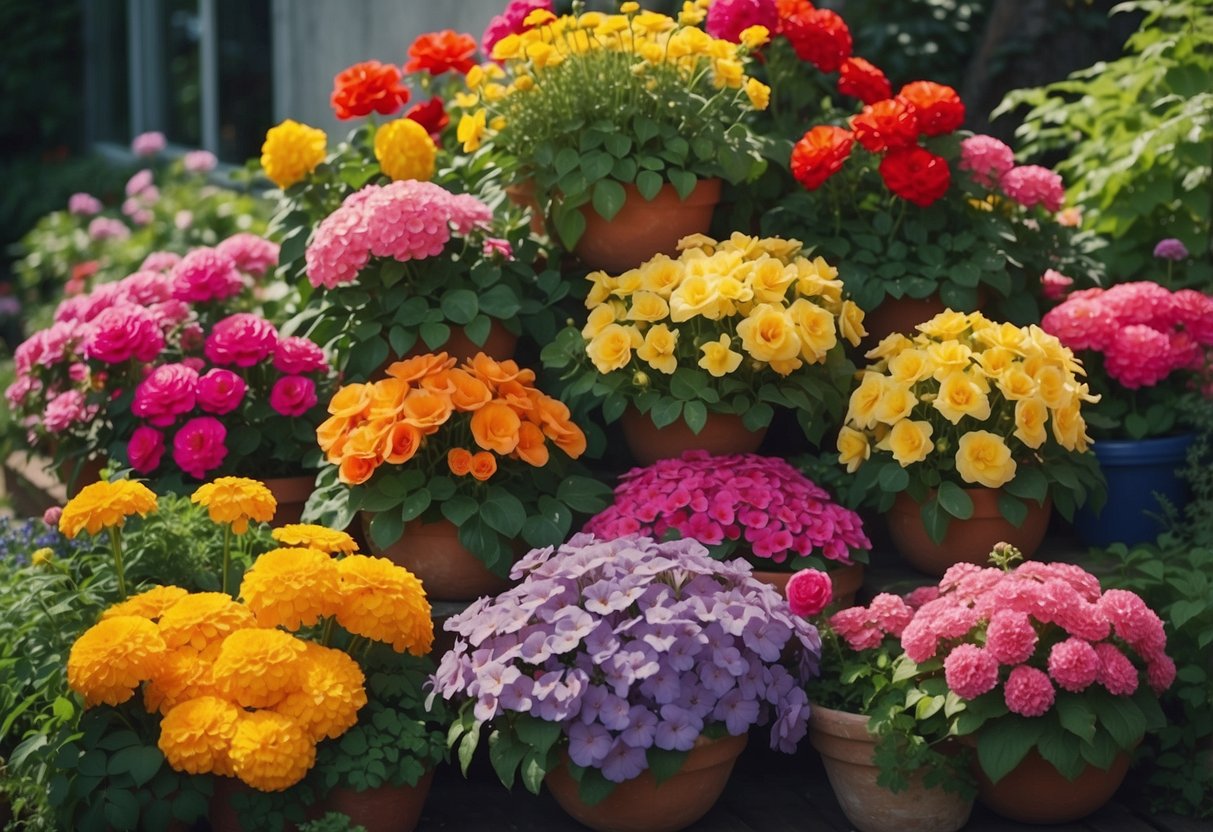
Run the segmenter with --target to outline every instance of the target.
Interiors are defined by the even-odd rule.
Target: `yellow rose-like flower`
[[[213,678],[213,660],[189,646],[185,646],[167,651],[163,656],[153,676],[144,687],[143,698],[145,709],[150,713],[159,710],[163,715],[182,702],[204,696],[218,695],[218,691]]]
[[[487,115],[485,109],[480,109],[474,114],[464,114],[458,125],[456,139],[462,143],[464,152],[473,152],[481,146],[486,131]]]
[[[1018,356],[1012,351],[1003,347],[995,347],[989,348],[977,355],[978,362],[983,372],[991,378],[998,379],[1017,366]]]
[[[798,298],[788,307],[788,314],[794,325],[797,336],[800,342],[800,355],[808,363],[820,363],[825,361],[829,352],[837,343],[836,323],[833,315],[827,310],[803,298]]]
[[[907,349],[889,359],[888,364],[889,377],[901,384],[911,386],[933,374],[934,367],[926,351],[917,349]]]
[[[627,319],[640,322],[654,322],[666,319],[669,315],[669,305],[659,294],[647,291],[640,291],[632,295],[630,308],[627,314]]]
[[[669,299],[683,278],[683,268],[681,263],[663,254],[659,254],[640,267],[641,281],[640,289],[656,294],[664,299]]]
[[[222,694],[243,707],[252,708],[272,708],[289,693],[301,688],[305,669],[302,659],[306,643],[288,633],[272,629],[246,629],[236,631],[224,639],[214,663],[213,675],[216,686]]]
[[[990,417],[991,409],[987,393],[964,372],[955,370],[943,378],[936,398],[932,403],[936,410],[955,426],[964,416],[969,416],[979,421],[983,421]]]
[[[287,546],[300,546],[321,551],[329,554],[340,553],[349,554],[358,550],[358,544],[348,533],[313,524],[288,524],[271,530],[271,535],[274,540]]]
[[[163,612],[158,623],[160,633],[169,649],[188,646],[199,652],[217,652],[219,644],[231,633],[256,626],[255,617],[249,609],[221,591],[189,594]]]
[[[48,565],[54,560],[54,553],[52,549],[48,547],[42,547],[35,550],[31,555],[31,565],[37,567]]]
[[[261,627],[282,627],[293,632],[304,626],[314,626],[320,617],[334,615],[338,603],[339,583],[336,561],[327,553],[311,548],[279,548],[261,554],[244,576],[240,588],[240,594]]]
[[[955,459],[957,472],[965,482],[981,485],[990,488],[998,488],[1012,480],[1016,473],[1017,465],[1004,441],[1000,436],[984,430],[965,433],[960,439]]]
[[[860,429],[872,429],[877,423],[876,413],[884,393],[884,377],[874,372],[864,372],[860,383],[850,396],[848,410],[846,416],[846,422]]]
[[[842,282],[837,279],[838,270],[819,256],[813,259],[799,258],[795,263],[798,271],[797,284],[797,292],[804,297],[820,297],[831,303],[841,302],[843,287]]]
[[[762,257],[746,265],[745,271],[747,283],[755,300],[761,303],[782,304],[788,288],[797,278],[796,269],[786,265],[775,257]]]
[[[133,615],[157,621],[166,610],[189,594],[184,588],[169,586],[158,586],[110,607],[101,614],[101,620],[119,616]]]
[[[356,555],[344,559],[338,563],[341,580],[341,606],[337,614],[337,621],[351,633],[390,644],[396,652],[408,652],[413,655],[426,655],[432,646],[433,634],[430,606],[420,582],[412,573],[386,559]]]
[[[117,705],[131,698],[139,684],[153,676],[165,651],[165,644],[154,623],[140,616],[117,616],[102,621],[85,631],[71,647],[67,663],[67,676],[69,687],[84,697],[86,708],[100,703]]]
[[[316,746],[301,726],[291,718],[271,711],[259,711],[241,715],[231,741],[229,753],[234,774],[244,783],[258,790],[268,792],[284,790],[300,782],[315,763]]]
[[[592,310],[607,300],[613,292],[617,284],[613,277],[602,271],[589,273],[585,278],[593,284],[585,302],[586,308]]]
[[[586,325],[582,328],[581,333],[584,339],[588,341],[593,339],[608,326],[616,322],[614,303],[604,303],[593,308],[588,317]]]
[[[202,696],[182,702],[168,711],[162,720],[158,745],[172,769],[192,774],[213,774],[229,776],[234,773],[229,751],[243,712],[233,704],[216,696]]]
[[[637,351],[637,356],[655,369],[667,375],[672,374],[677,367],[677,361],[674,354],[679,336],[678,331],[669,329],[665,324],[659,324],[652,327],[646,332],[642,346]]]
[[[871,449],[867,436],[863,433],[852,428],[843,426],[837,438],[836,446],[839,452],[839,462],[847,467],[848,473],[853,473],[870,457]]]
[[[683,279],[671,295],[669,303],[671,312],[670,317],[673,322],[680,323],[697,316],[716,321],[725,315],[725,299],[721,296],[714,283],[702,275],[689,275]]]
[[[1043,365],[1034,373],[1034,379],[1037,384],[1037,393],[1051,409],[1057,409],[1065,405],[1073,397],[1073,390],[1069,387],[1066,375],[1059,367],[1051,365]]]
[[[865,314],[862,308],[850,300],[843,300],[839,315],[839,328],[842,335],[853,347],[858,347],[862,340],[868,333],[864,325]]]
[[[224,523],[230,524],[232,532],[239,535],[247,532],[249,521],[267,522],[272,520],[277,507],[276,501],[269,489],[259,481],[241,477],[221,477],[199,487],[191,497],[191,501],[207,508],[211,521],[217,524]]]
[[[975,327],[974,336],[976,340],[990,347],[1001,348],[1022,355],[1026,338],[1022,328],[1008,322],[981,327]]]
[[[930,320],[917,325],[916,330],[932,338],[944,341],[958,338],[973,326],[973,315],[954,311],[950,309],[938,314]]]
[[[717,341],[709,341],[700,346],[702,356],[698,362],[698,366],[706,370],[713,376],[718,378],[733,372],[740,366],[743,356],[731,349],[731,338],[726,334],[721,334]]]
[[[745,93],[754,109],[761,111],[767,109],[769,105],[771,91],[770,87],[754,78],[750,77],[745,81],[744,88]]]
[[[268,178],[281,188],[285,189],[302,180],[324,160],[326,153],[327,137],[324,131],[288,119],[268,130],[261,151],[261,165]]]
[[[1035,379],[1023,370],[1017,367],[1011,367],[997,379],[998,388],[1005,398],[1011,401],[1017,401],[1037,395],[1038,386]]]
[[[895,332],[890,334],[880,341],[877,346],[865,353],[865,357],[875,360],[884,359],[890,359],[907,349],[914,348],[914,343],[903,334]]]
[[[787,361],[797,357],[801,350],[801,341],[797,334],[791,318],[786,310],[771,304],[757,304],[747,317],[737,325],[737,333],[741,340],[743,349],[754,359],[765,362]]]
[[[933,426],[927,421],[905,419],[896,423],[885,437],[878,443],[877,447],[891,452],[894,459],[903,468],[923,460],[930,454],[934,447],[931,437],[933,433]]]
[[[1048,409],[1043,400],[1034,396],[1017,401],[1015,407],[1015,427],[1014,435],[1030,447],[1034,449],[1039,448],[1047,439],[1046,423],[1048,416]]]
[[[128,480],[120,480],[112,482],[98,481],[86,486],[64,506],[59,522],[59,530],[68,538],[74,538],[83,530],[94,536],[104,529],[122,526],[127,517],[137,514],[143,517],[157,509],[157,499],[154,493],[141,483]]]
[[[411,180],[428,181],[434,174],[437,149],[427,130],[411,118],[400,118],[387,123],[377,129],[374,138],[374,153],[384,174],[394,180]]]
[[[934,375],[935,379],[942,382],[945,377],[957,371],[966,370],[972,363],[973,352],[967,345],[956,341],[946,341],[941,343],[932,343],[926,348],[930,360],[934,367]]]
[[[1085,452],[1089,447],[1091,440],[1086,433],[1086,424],[1080,412],[1080,399],[1076,396],[1069,403],[1053,412],[1052,427],[1054,436],[1060,445],[1067,450]]]
[[[883,380],[881,397],[874,412],[876,421],[892,426],[906,419],[918,401],[910,387],[892,379],[886,378]]]
[[[358,722],[358,712],[367,702],[364,674],[356,661],[343,651],[307,642],[303,660],[305,667],[302,689],[289,694],[272,709],[276,712],[291,718],[302,727],[312,741],[317,742],[325,738],[337,738]]]
[[[603,328],[586,346],[586,353],[598,371],[605,374],[624,367],[631,361],[633,349],[640,347],[644,340],[635,326],[626,327],[612,323]]]

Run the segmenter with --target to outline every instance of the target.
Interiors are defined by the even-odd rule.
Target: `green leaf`
[[[109,761],[108,769],[110,776],[124,772],[129,774],[137,786],[141,787],[150,781],[160,769],[165,760],[164,756],[157,748],[148,746],[136,746],[123,749],[114,754]]]
[[[401,538],[403,530],[403,523],[398,512],[387,511],[387,512],[378,513],[372,518],[369,529],[372,542],[381,549],[391,545]]]
[[[654,404],[649,413],[650,418],[655,426],[659,428],[667,427],[677,421],[682,414],[683,402],[673,399],[664,398]]]
[[[1133,748],[1146,732],[1146,720],[1131,698],[1127,697],[1117,697],[1097,688],[1086,692],[1091,694],[1090,702],[1095,711],[1100,727],[1109,734],[1119,747],[1126,750]]]
[[[698,181],[696,175],[685,170],[672,169],[667,172],[667,176],[670,182],[679,194],[680,199],[685,200],[695,188]]]
[[[580,162],[580,156],[577,150],[570,147],[563,147],[556,155],[553,164],[554,169],[559,177],[563,177],[571,171],[578,167]]]
[[[614,789],[616,784],[606,779],[599,769],[591,768],[582,769],[577,767],[580,771],[578,794],[579,798],[588,806],[594,806],[606,798]]]
[[[605,484],[590,478],[578,476],[570,476],[561,482],[557,489],[556,498],[573,510],[586,514],[593,514],[604,509],[612,494],[611,489]]]
[[[774,409],[769,405],[763,402],[756,402],[742,414],[742,421],[745,428],[751,431],[757,431],[769,426],[770,422],[774,415]]]
[[[471,342],[479,347],[483,346],[490,332],[492,325],[491,319],[486,314],[478,314],[473,320],[464,327],[464,333]]]
[[[1080,751],[1080,741],[1065,731],[1043,731],[1036,748],[1041,756],[1055,767],[1062,775],[1072,779],[1077,776],[1086,765]]]
[[[1091,742],[1095,734],[1096,717],[1084,698],[1063,693],[1057,697],[1055,706],[1059,720],[1063,728],[1086,742]]]
[[[132,830],[137,828],[140,814],[139,801],[132,792],[120,789],[110,788],[105,791],[105,802],[104,815],[112,828],[120,830]]]
[[[604,179],[599,181],[593,186],[592,203],[596,212],[605,219],[609,221],[615,218],[626,200],[626,191],[620,183],[609,179]]]
[[[441,303],[441,309],[445,317],[453,323],[460,325],[469,324],[479,311],[479,306],[476,293],[468,289],[456,289],[443,296]]]
[[[896,493],[904,490],[909,484],[909,473],[897,463],[893,462],[884,465],[881,469],[878,478],[878,482],[882,491],[889,493]]]
[[[1037,468],[1020,466],[1017,471],[1015,478],[1002,487],[1005,491],[1020,498],[1033,500],[1039,503],[1044,499],[1048,492],[1048,481],[1044,474]]]
[[[987,723],[977,736],[978,760],[987,777],[996,784],[1020,763],[1035,744],[1044,726],[1040,719],[1008,718]]]
[[[644,170],[639,172],[636,176],[635,183],[638,190],[646,201],[650,201],[654,199],[664,184],[664,181],[658,173],[648,170]]]
[[[525,541],[533,547],[539,547],[559,544],[566,539],[572,523],[572,514],[566,506],[558,500],[546,495],[539,497],[539,514],[528,517],[522,528],[522,535]]]
[[[504,488],[496,487],[490,489],[488,495],[480,507],[480,514],[488,526],[508,538],[516,537],[521,531],[527,515],[525,508],[520,500]]]
[[[508,285],[498,284],[487,289],[479,297],[478,302],[480,310],[499,319],[508,319],[517,315],[521,307],[517,294]]]
[[[945,481],[940,484],[937,498],[940,506],[951,516],[961,520],[971,519],[975,507],[970,497],[961,487],[949,481]]]
[[[610,174],[616,161],[610,154],[597,150],[586,154],[581,160],[580,167],[589,182],[597,182]]]
[[[519,766],[524,758],[530,750],[526,744],[517,741],[507,733],[500,731],[494,731],[489,738],[490,749],[489,753],[490,761],[503,785],[508,789],[512,789]]]
[[[463,496],[455,496],[443,502],[441,506],[441,511],[444,517],[457,527],[462,526],[465,521],[476,513],[479,507],[479,503],[471,497]]]
[[[409,494],[400,504],[400,517],[403,522],[408,522],[420,516],[430,505],[433,499],[430,490],[423,488]]]
[[[567,248],[572,249],[584,233],[586,225],[586,219],[579,209],[568,209],[556,211],[553,218],[555,223],[557,233],[563,245]]]
[[[457,753],[462,772],[466,778],[475,751],[479,741],[482,723],[475,721],[464,734],[459,744]]]
[[[1028,507],[1021,499],[1002,491],[999,495],[998,502],[999,510],[1003,517],[1015,527],[1020,529],[1028,513]]]
[[[706,424],[708,413],[706,405],[700,401],[687,401],[683,407],[683,419],[694,435],[698,435]]]
[[[529,750],[524,759],[521,768],[521,775],[524,786],[533,794],[538,795],[547,771],[545,764],[546,755],[541,755]]]
[[[688,751],[674,751],[653,747],[647,750],[646,755],[650,770],[655,780],[658,785],[674,776],[681,770],[689,753]]]
[[[621,133],[609,133],[604,143],[607,150],[616,158],[622,158],[628,156],[632,149],[632,140],[628,135]],[[588,90],[586,94],[590,94]]]
[[[434,350],[445,344],[450,339],[450,329],[446,324],[438,322],[425,322],[419,327],[419,331],[421,339],[429,349]]]
[[[519,739],[538,753],[545,756],[561,736],[561,727],[559,723],[546,721],[527,714],[522,714],[515,720],[514,727]]]
[[[410,350],[416,342],[419,333],[414,329],[407,329],[399,325],[394,325],[389,332],[389,341],[391,348],[395,355],[402,356]]]
[[[933,497],[923,503],[920,510],[920,515],[928,535],[934,543],[940,544],[946,535],[951,516],[942,508],[937,498]]]

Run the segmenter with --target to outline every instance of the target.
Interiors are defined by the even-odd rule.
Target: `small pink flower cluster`
[[[434,257],[442,253],[454,232],[467,235],[477,228],[488,228],[492,220],[492,211],[484,202],[469,194],[453,194],[436,184],[414,180],[402,180],[383,186],[369,185],[346,198],[341,206],[320,223],[306,251],[306,270],[312,286],[330,288],[354,282],[372,257],[388,258],[403,262]]]
[[[1114,381],[1129,389],[1155,386],[1179,369],[1197,371],[1205,366],[1207,349],[1213,345],[1213,298],[1191,289],[1173,292],[1153,282],[1141,281],[1119,284],[1107,289],[1089,289],[1075,292],[1044,316],[1041,326],[1073,350],[1093,350],[1102,354],[1105,370]]]
[[[1064,186],[1060,176],[1047,168],[1035,165],[1016,166],[1012,149],[996,138],[985,135],[975,135],[961,141],[961,169],[969,172],[974,181],[991,189],[998,187],[1008,197],[1026,208],[1031,208],[1040,205],[1050,212],[1059,212],[1064,201]]]
[[[1071,564],[1027,562],[1010,571],[961,563],[949,569],[940,582],[937,595],[915,610],[900,632],[902,649],[916,663],[942,657],[947,686],[963,699],[974,699],[1003,686],[1003,697],[1010,712],[1029,717],[1041,716],[1053,706],[1057,688],[1078,694],[1096,683],[1115,696],[1129,696],[1138,689],[1140,673],[1129,652],[1143,662],[1146,682],[1158,693],[1170,686],[1177,670],[1165,652],[1166,638],[1161,621],[1137,594],[1119,589],[1102,592],[1096,577]],[[832,617],[831,624],[855,650],[878,644],[876,616],[859,608],[859,612],[845,610]],[[901,624],[900,607],[889,622]]]
[[[763,26],[773,33],[778,31],[780,23],[779,10],[775,0],[715,0],[709,8],[705,24],[706,31],[713,37],[739,43],[741,32],[752,26]]]
[[[887,636],[900,637],[914,615],[914,609],[902,598],[888,593],[877,594],[868,607],[856,606],[836,612],[829,620],[830,628],[855,651],[877,648]]]
[[[602,539],[612,539],[636,533],[661,539],[671,530],[709,546],[743,539],[754,556],[782,563],[790,557],[818,555],[835,562],[850,563],[852,550],[867,550],[871,546],[857,514],[832,502],[828,493],[783,460],[750,454],[713,456],[703,451],[688,451],[679,459],[666,459],[644,468],[635,468],[622,476],[612,505],[589,521],[584,529]]]

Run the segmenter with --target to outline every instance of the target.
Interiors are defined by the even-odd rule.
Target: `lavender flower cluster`
[[[0,516],[0,568],[17,568],[28,565],[34,552],[43,548],[49,548],[57,559],[67,556],[75,550],[76,544],[63,537],[56,528],[47,525],[42,519],[32,518],[12,518]]]
[[[717,562],[693,539],[659,543],[639,536],[606,541],[580,533],[560,548],[535,549],[515,565],[511,576],[525,581],[493,599],[483,598],[447,622],[446,629],[461,636],[431,679],[436,694],[457,703],[474,700],[474,717],[483,723],[513,711],[562,724],[569,758],[578,765],[598,768],[607,780],[622,783],[647,769],[646,749],[689,750],[708,726],[719,723],[733,736],[774,718],[770,744],[790,754],[806,731],[809,708],[803,684],[816,674],[821,642],[815,627],[791,613],[779,592],[752,579],[749,565],[740,560]]]

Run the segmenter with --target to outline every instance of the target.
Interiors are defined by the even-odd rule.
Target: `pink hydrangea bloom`
[[[1034,653],[1037,642],[1037,635],[1027,614],[1009,610],[998,610],[991,616],[986,635],[986,649],[1003,665],[1017,665],[1026,662]]]
[[[1062,300],[1073,285],[1073,279],[1053,269],[1048,269],[1043,274],[1041,280],[1043,292],[1046,298],[1053,300]]]
[[[257,277],[263,277],[267,271],[278,263],[279,248],[277,244],[251,233],[238,233],[220,242],[215,249],[219,254],[230,259],[239,271]]]
[[[1129,659],[1111,642],[1101,642],[1093,645],[1100,662],[1097,681],[1114,695],[1127,696],[1135,692],[1139,683],[1137,670]]]
[[[1176,366],[1172,353],[1171,342],[1167,335],[1143,324],[1134,324],[1119,329],[1104,349],[1106,371],[1116,382],[1129,389],[1154,386],[1167,377]]]
[[[198,373],[193,369],[181,363],[159,365],[137,385],[131,408],[133,414],[146,420],[153,426],[164,427],[171,425],[178,417],[191,411],[194,407],[196,399],[196,388],[199,380]]]
[[[709,8],[705,26],[706,31],[714,37],[739,44],[741,32],[752,26],[763,26],[773,33],[777,31],[780,22],[778,9],[775,0],[715,0]]]
[[[1144,655],[1160,652],[1165,647],[1166,637],[1161,620],[1145,603],[1139,596],[1130,591],[1114,589],[1106,591],[1099,602],[1099,606],[1113,627],[1115,634],[1135,650]]]
[[[153,252],[146,257],[140,267],[140,271],[147,271],[166,272],[171,270],[181,260],[181,256],[175,253],[166,251]]]
[[[1022,665],[1012,670],[1004,686],[1004,697],[1006,705],[1011,712],[1027,717],[1039,717],[1046,713],[1052,706],[1055,699],[1055,692],[1047,674],[1038,668]]]
[[[165,439],[163,433],[149,426],[141,425],[134,430],[127,446],[127,452],[129,463],[134,470],[142,474],[149,474],[159,467],[165,451]]]
[[[987,651],[973,644],[965,643],[953,648],[944,661],[945,680],[949,688],[963,699],[973,699],[993,689],[998,684],[999,668],[997,659]]]
[[[214,249],[200,248],[190,252],[172,268],[173,292],[175,298],[190,303],[204,302],[224,299],[240,293],[245,287],[233,260]]]
[[[244,379],[232,371],[221,368],[212,368],[198,379],[196,390],[197,405],[202,411],[216,415],[224,415],[236,409],[242,402],[247,390],[247,384]]]
[[[277,380],[272,388],[269,400],[272,408],[282,416],[300,416],[306,413],[317,404],[317,398],[315,384],[312,380],[303,376],[292,375],[283,377]]]
[[[250,313],[237,313],[217,322],[206,341],[205,355],[212,363],[222,366],[234,365],[241,367],[251,367],[273,355],[279,337],[273,325],[260,316]]]
[[[216,168],[218,161],[215,155],[209,151],[203,150],[194,150],[186,153],[183,157],[183,166],[186,171],[193,173],[207,173],[212,171]]]
[[[142,169],[134,174],[127,182],[125,186],[125,192],[128,197],[133,197],[141,194],[148,188],[153,186],[154,181],[151,169]]]
[[[940,593],[938,586],[923,586],[917,588],[906,594],[904,599],[906,603],[912,610],[916,610],[930,601],[937,599]]]
[[[1062,688],[1071,692],[1081,692],[1095,682],[1098,677],[1101,665],[1099,657],[1091,643],[1082,639],[1070,638],[1054,645],[1050,652],[1048,660],[1048,671],[1051,678]]]
[[[124,223],[119,220],[107,217],[95,217],[90,223],[87,230],[88,235],[93,241],[116,240],[124,240],[130,237],[130,230]]]
[[[59,433],[67,430],[75,425],[88,421],[95,412],[96,408],[87,407],[83,391],[72,389],[61,393],[50,399],[43,414],[43,427],[49,433]]]
[[[227,433],[226,429],[220,421],[211,416],[195,417],[186,422],[174,436],[172,457],[175,463],[182,471],[199,480],[207,478],[208,473],[218,468],[227,456],[228,450],[225,444]]]
[[[1147,679],[1154,693],[1161,693],[1172,685],[1177,675],[1177,669],[1173,659],[1161,653],[1147,664]]]
[[[329,365],[322,349],[309,339],[297,336],[288,336],[280,339],[276,345],[273,361],[275,368],[285,374],[301,374],[327,370]]]
[[[882,642],[885,635],[870,619],[867,610],[862,607],[853,607],[836,612],[829,620],[830,626],[840,638],[844,640],[851,649],[856,651],[877,648]]]
[[[153,156],[163,151],[166,147],[166,139],[163,133],[156,131],[150,131],[135,136],[131,143],[131,150],[135,155],[145,157]]]
[[[996,138],[986,135],[975,135],[961,141],[961,160],[959,165],[962,170],[968,171],[976,182],[991,188],[999,181],[1002,176],[1014,167],[1014,154],[1010,147]]]
[[[86,357],[111,364],[117,364],[133,359],[144,362],[150,361],[159,355],[165,344],[158,320],[151,311],[135,305],[122,305],[105,309],[93,320],[91,330],[83,345],[83,352]]]
[[[79,216],[91,216],[99,213],[102,209],[102,203],[95,197],[88,193],[80,192],[74,194],[69,198],[68,209],[71,214]]]
[[[491,56],[493,46],[500,40],[510,34],[520,34],[527,29],[524,22],[530,12],[539,9],[552,10],[552,0],[510,0],[501,14],[492,18],[481,39],[481,49],[486,56]]]
[[[1055,212],[1060,209],[1064,200],[1064,187],[1060,176],[1047,168],[1035,165],[1016,166],[1000,176],[999,183],[1002,189],[1009,197],[1025,207],[1030,208],[1041,205],[1050,212]]]
[[[874,597],[868,608],[869,615],[875,622],[878,627],[886,633],[895,636],[900,636],[912,618],[914,612],[900,597],[887,593],[881,593]]]
[[[1065,302],[1046,313],[1042,318],[1041,327],[1047,332],[1054,335],[1070,350],[1103,349],[1115,333],[1115,319],[1109,310],[1099,301],[1071,295]]]

